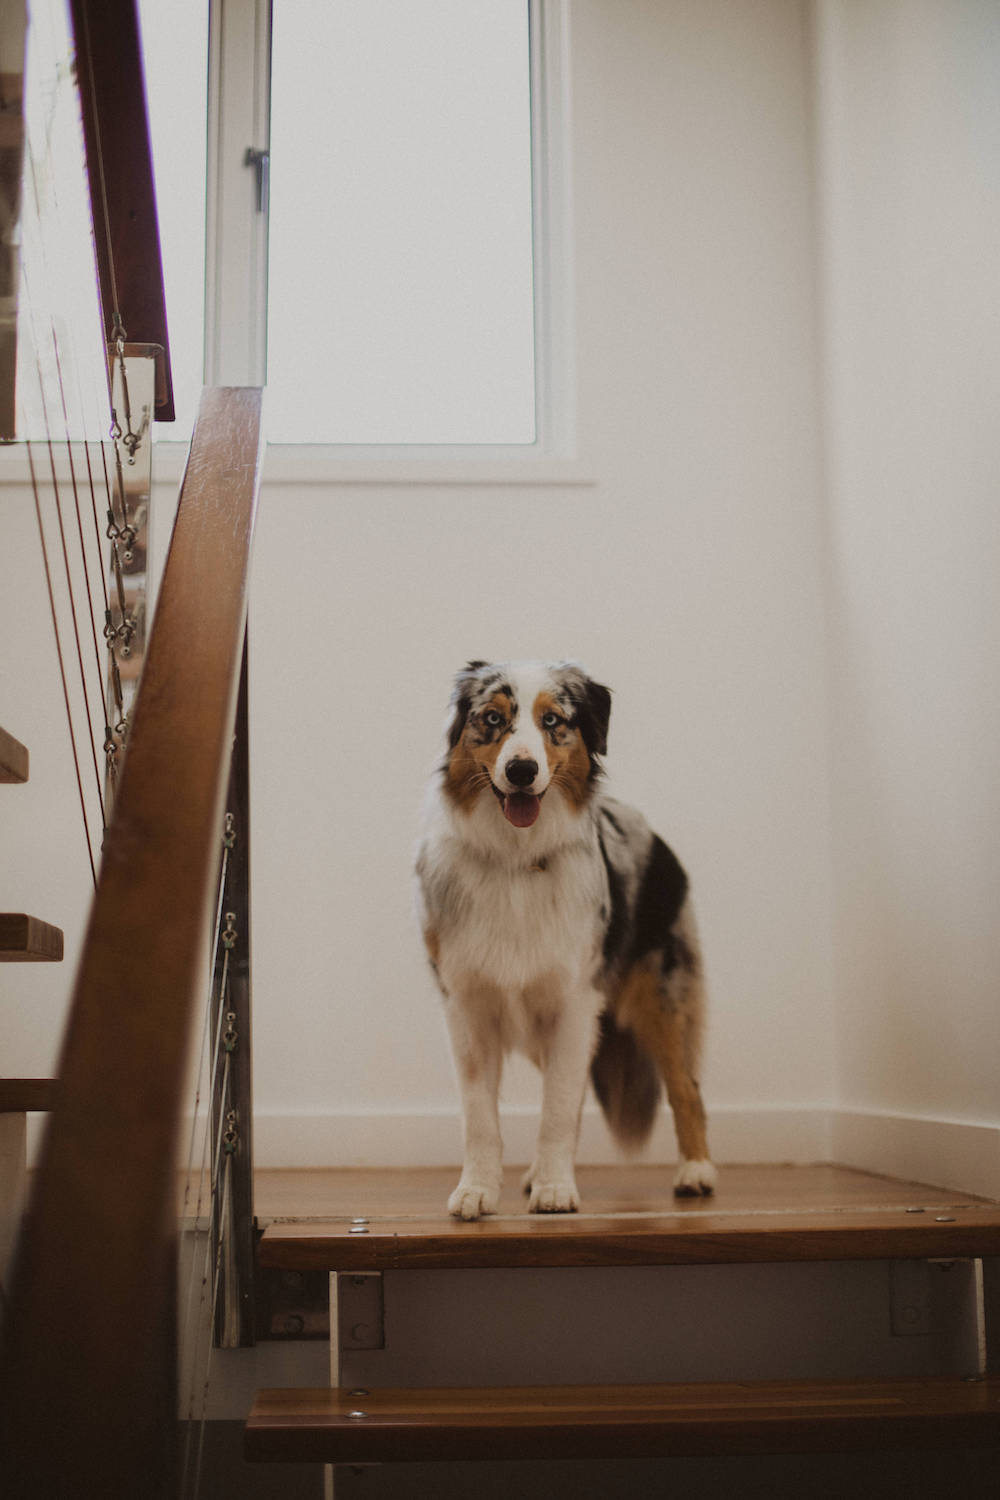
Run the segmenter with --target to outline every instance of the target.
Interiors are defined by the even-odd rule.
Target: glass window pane
[[[268,354],[268,433],[275,441],[368,444],[530,444],[535,437],[529,36],[526,0],[275,0],[273,11]]]

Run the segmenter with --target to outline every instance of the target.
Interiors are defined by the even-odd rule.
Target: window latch
[[[257,211],[264,214],[268,212],[269,198],[269,174],[270,154],[267,149],[260,150],[248,146],[244,158],[244,165],[254,167],[256,174]]]

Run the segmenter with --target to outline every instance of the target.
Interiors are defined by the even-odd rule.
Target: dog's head
[[[606,752],[611,699],[610,690],[593,681],[576,663],[491,663],[472,661],[455,679],[444,773],[444,790],[458,806],[469,812],[481,794],[493,795],[504,817],[516,828],[528,828],[538,820],[545,796],[554,792],[579,811],[585,805],[600,774],[599,757]]]

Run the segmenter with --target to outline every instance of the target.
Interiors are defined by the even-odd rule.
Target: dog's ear
[[[578,724],[588,751],[591,755],[603,756],[607,751],[607,737],[611,706],[611,694],[608,688],[586,677],[581,685],[582,694],[578,702]]]
[[[484,661],[472,660],[456,676],[450,702],[452,712],[447,733],[448,749],[454,749],[462,735],[468,715],[479,670],[489,664]]]

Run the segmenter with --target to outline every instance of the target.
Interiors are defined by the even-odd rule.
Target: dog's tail
[[[659,1102],[661,1087],[655,1063],[631,1030],[619,1028],[610,1012],[604,1012],[600,1019],[600,1033],[597,1050],[591,1064],[591,1076],[597,1097],[611,1130],[619,1144],[628,1152],[639,1151],[651,1133]]]

